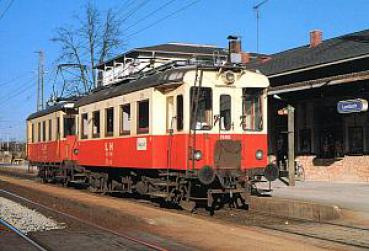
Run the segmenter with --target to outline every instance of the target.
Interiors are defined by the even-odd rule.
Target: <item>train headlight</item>
[[[197,160],[198,161],[202,159],[202,152],[199,150],[194,150],[193,155],[194,160]]]
[[[224,82],[227,84],[233,84],[235,81],[236,76],[235,76],[234,72],[230,71],[226,71],[225,73],[224,71],[223,78]]]
[[[262,160],[263,159],[263,155],[264,155],[263,151],[259,149],[259,150],[256,151],[255,156],[257,160]]]

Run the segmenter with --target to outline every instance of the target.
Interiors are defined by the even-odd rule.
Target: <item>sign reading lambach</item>
[[[351,99],[353,100],[349,100],[339,101],[337,104],[337,109],[338,113],[342,114],[353,113],[361,112],[369,110],[368,109],[368,101],[364,99]]]

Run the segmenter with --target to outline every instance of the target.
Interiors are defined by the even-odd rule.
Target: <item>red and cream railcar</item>
[[[75,130],[76,118],[76,112],[73,101],[63,102],[56,105],[30,115],[27,119],[27,157],[31,165],[39,166],[40,171],[39,175],[44,178],[54,178],[57,176],[63,176],[63,174],[59,174],[61,168],[74,159],[73,149],[75,148],[76,142]]]
[[[243,204],[252,187],[255,175],[262,175],[267,164],[267,98],[266,89],[270,83],[265,76],[239,67],[228,66],[216,67],[182,66],[102,89],[80,99],[74,105],[77,114],[76,125],[76,138],[70,137],[71,146],[67,136],[64,150],[70,155],[59,155],[69,161],[68,167],[73,166],[71,171],[55,171],[59,174],[66,173],[65,181],[74,181],[83,176],[92,191],[107,192],[135,192],[156,197],[162,197],[166,200],[180,204],[183,208],[193,209],[198,201],[207,201],[209,207],[225,199]],[[41,148],[48,143],[31,144],[29,149],[30,159],[34,159],[40,150],[32,150]],[[39,127],[39,122],[36,118],[28,121],[35,122]]]

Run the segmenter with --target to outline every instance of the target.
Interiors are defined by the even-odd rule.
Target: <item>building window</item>
[[[221,95],[220,98],[220,129],[223,130],[230,130],[232,121],[231,120],[231,96],[229,95]]]
[[[71,135],[75,135],[75,117],[64,117],[64,137],[71,136]]]
[[[123,135],[128,135],[130,134],[131,126],[131,108],[130,104],[126,104],[121,106],[120,125],[120,134]]]
[[[88,137],[88,113],[85,113],[81,115],[81,138],[83,139],[87,139]]]
[[[259,131],[263,129],[262,110],[262,90],[260,89],[243,88],[242,92],[242,119],[241,123],[244,131],[245,130]]]
[[[213,107],[212,102],[212,89],[207,87],[191,87],[191,97],[190,99],[192,119],[191,126],[192,129],[203,130],[209,130],[212,128],[213,110],[212,112]]]
[[[359,155],[363,154],[364,150],[363,139],[363,128],[361,127],[349,127],[348,130],[349,148],[349,153],[355,155]]]
[[[177,98],[176,108],[177,114],[177,131],[179,131],[183,130],[183,116],[184,112],[183,107],[184,109],[183,102],[183,97],[182,95],[178,95]]]
[[[105,136],[113,136],[114,132],[114,108],[113,107],[105,109]]]
[[[52,121],[50,118],[48,125],[48,140],[51,141],[52,141]]]
[[[46,140],[46,121],[43,121],[42,124],[42,141],[45,142]]]
[[[300,153],[303,154],[310,154],[311,152],[311,130],[309,129],[303,129],[299,131],[300,150]]]
[[[97,138],[100,137],[100,111],[94,111],[92,114],[92,134],[93,138]]]
[[[142,101],[138,102],[138,124],[137,133],[139,134],[148,133],[149,131],[149,100],[144,100],[146,101]]]

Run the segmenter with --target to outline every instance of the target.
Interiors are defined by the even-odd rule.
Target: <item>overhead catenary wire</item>
[[[0,22],[1,20],[5,15],[10,8],[14,2],[16,0],[10,0],[10,1],[7,6],[6,6],[4,10],[0,15]]]
[[[147,18],[151,16],[165,8],[169,5],[176,1],[177,0],[171,0],[169,1],[168,1],[151,12],[141,18],[131,25],[130,25],[125,28],[125,32],[126,31],[130,29],[143,21]]]
[[[187,9],[192,6],[201,1],[202,0],[196,0],[174,11],[169,14],[164,16],[165,17],[160,18],[148,25],[137,31],[130,34],[125,38],[128,39],[150,28],[156,25],[173,16],[174,16],[179,13]]]

